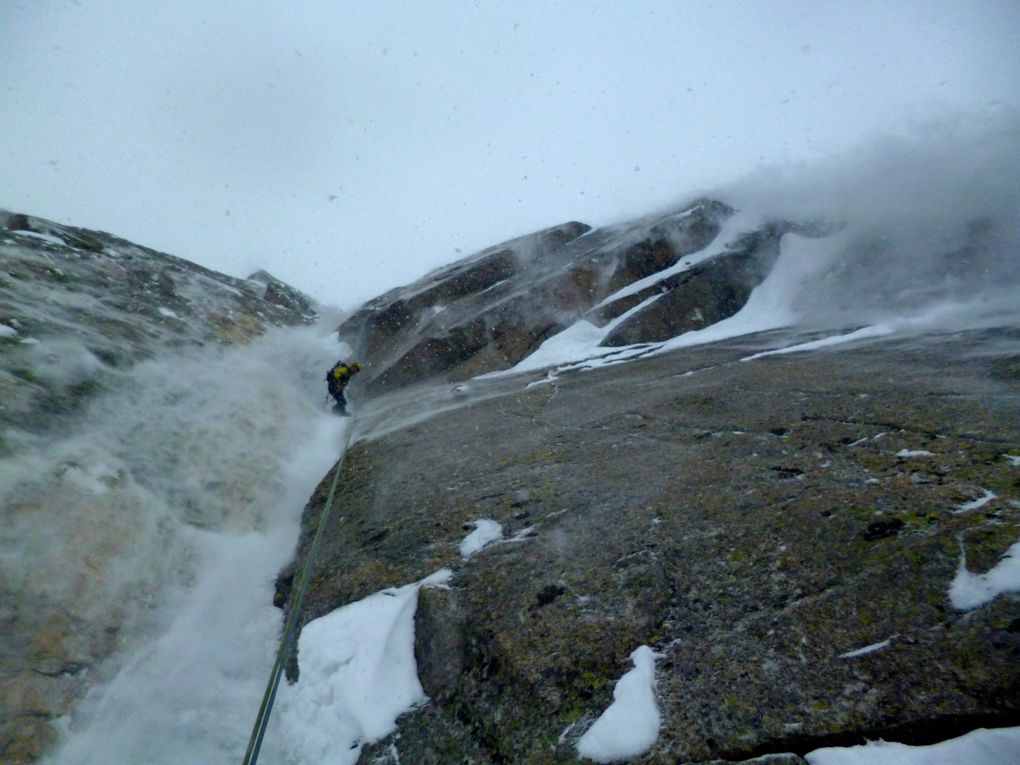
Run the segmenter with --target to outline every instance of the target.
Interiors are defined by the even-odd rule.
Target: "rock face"
[[[607,346],[619,346],[647,342],[664,341],[688,331],[700,329],[732,316],[744,306],[753,290],[770,272],[779,254],[779,245],[782,235],[794,230],[804,232],[805,228],[786,223],[773,223],[741,236],[718,254],[685,271],[662,278],[655,283],[608,304],[596,312],[594,318],[601,323],[614,319],[629,311],[630,315],[616,326],[602,343]]]
[[[722,226],[735,211],[723,202],[702,199],[675,212],[595,231],[582,223],[571,222],[498,245],[369,302],[338,328],[341,337],[350,341],[367,371],[354,386],[376,394],[432,378],[456,380],[512,366],[536,349],[546,339],[583,318],[599,326],[618,321],[606,342],[607,346],[654,341],[728,317],[743,306],[751,290],[769,273],[778,253],[778,238],[788,230],[808,231],[789,222],[768,223],[718,242]],[[684,260],[698,254],[697,265]]]
[[[142,247],[105,233],[65,226],[38,218],[0,211],[0,324],[8,328],[0,337],[2,360],[0,367],[0,426],[38,432],[76,411],[82,402],[124,368],[170,348],[193,344],[245,342],[271,327],[311,323],[317,317],[311,300],[269,276],[249,282],[217,273],[182,259]]]
[[[949,591],[959,572],[987,573],[1020,537],[1020,338],[1015,329],[973,330],[802,353],[755,355],[818,337],[803,329],[775,331],[658,355],[650,344],[720,321],[738,312],[775,264],[784,233],[825,236],[825,228],[775,220],[743,228],[728,205],[704,200],[673,214],[599,231],[568,224],[493,248],[370,303],[339,329],[371,368],[340,480],[343,518],[328,525],[301,623],[384,588],[418,580],[445,566],[455,571],[448,590],[422,590],[416,620],[416,653],[421,680],[431,702],[401,719],[398,734],[366,750],[366,763],[576,763],[576,741],[610,703],[614,682],[629,669],[628,655],[642,644],[655,649],[662,734],[641,763],[794,762],[815,748],[882,737],[923,744],[989,725],[1020,725],[1020,594],[999,594],[974,607],[955,605]],[[513,365],[551,335],[581,319],[605,328],[607,353],[624,344],[645,357],[623,365],[479,379],[452,387],[449,382]],[[465,560],[457,548],[475,520],[501,523],[504,540]],[[325,500],[325,482],[306,507],[297,563],[302,563]],[[294,565],[278,581],[278,604],[287,605]]]
[[[95,396],[123,385],[129,368],[141,361],[174,353],[189,345],[244,343],[272,327],[309,323],[315,318],[310,301],[276,280],[267,284],[290,301],[273,300],[266,284],[235,279],[103,233],[64,226],[29,216],[0,212],[0,460],[11,457],[0,466],[0,695],[0,761],[11,764],[35,761],[54,737],[51,725],[96,679],[92,668],[117,648],[124,607],[96,616],[88,595],[101,588],[104,576],[114,581],[121,574],[108,561],[130,540],[124,518],[137,516],[146,509],[127,500],[117,505],[106,493],[126,480],[114,465],[103,476],[81,476],[93,489],[62,496],[60,487],[47,485],[47,475],[23,476],[15,466],[19,456],[73,434],[76,419]],[[70,603],[48,589],[42,571],[33,570],[35,536],[17,532],[38,519],[76,505],[93,510],[61,528],[74,527],[77,538],[71,543],[87,557],[88,575],[67,585],[75,596]],[[70,461],[57,467],[65,475],[83,471]]]
[[[259,270],[248,277],[248,282],[255,282],[265,286],[261,296],[265,301],[292,311],[307,319],[313,319],[317,313],[314,303],[309,297],[263,270]]]
[[[662,655],[656,666],[663,731],[644,763],[729,761],[882,737],[924,743],[987,725],[1020,724],[1020,596],[1005,594],[970,612],[955,609],[947,595],[964,553],[968,570],[985,573],[1020,536],[1020,476],[1007,455],[1020,453],[1017,355],[973,361],[972,349],[1018,339],[1015,334],[960,333],[953,337],[739,361],[778,340],[775,336],[751,337],[599,370],[566,374],[552,383],[527,386],[532,377],[505,379],[475,400],[393,432],[375,431],[372,410],[362,420],[364,440],[349,450],[341,481],[344,519],[329,526],[307,599],[304,622],[380,589],[414,581],[446,565],[456,571],[449,590],[423,590],[417,615],[416,654],[429,705],[402,718],[397,736],[372,749],[367,761],[433,763],[545,763],[577,761],[572,744],[609,702],[614,682],[628,669],[627,655],[644,643]],[[457,545],[477,518],[502,523],[506,540],[462,561]],[[304,548],[324,499],[322,486],[306,509]],[[960,510],[988,490],[996,499],[973,510]],[[415,407],[442,408],[417,396]]]

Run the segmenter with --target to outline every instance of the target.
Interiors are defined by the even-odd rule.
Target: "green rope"
[[[306,557],[298,587],[292,592],[290,612],[284,630],[274,666],[259,710],[242,765],[255,765],[259,754],[283,671],[292,651],[299,617],[312,570],[331,511],[341,470],[349,443],[353,422],[348,427],[344,448],[336,464],[332,484],[313,540]]]

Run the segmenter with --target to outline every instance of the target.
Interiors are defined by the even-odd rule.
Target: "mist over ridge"
[[[983,314],[1020,315],[1020,185],[1020,114],[1006,113],[980,119],[959,117],[917,125],[908,136],[887,136],[864,143],[856,150],[803,165],[763,169],[707,193],[761,218],[816,222],[830,228],[835,236],[783,277],[788,280],[789,298],[797,320],[806,324],[831,325],[863,323],[920,313],[924,308],[956,303],[959,309],[949,312],[964,325]]]

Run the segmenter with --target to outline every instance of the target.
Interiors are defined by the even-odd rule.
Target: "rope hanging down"
[[[298,586],[292,593],[290,610],[277,655],[254,726],[242,765],[254,765],[257,761],[282,674],[293,648],[295,634],[305,594],[324,531],[329,519],[340,474],[349,444],[353,422],[348,425],[343,450],[335,467],[333,480],[311,545],[304,564]]]

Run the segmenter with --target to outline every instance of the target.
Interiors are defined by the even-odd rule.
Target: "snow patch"
[[[1010,462],[1011,466],[1016,467],[1020,467],[1020,455],[1014,455],[1006,454],[1002,456]]]
[[[382,739],[396,729],[396,718],[427,698],[418,679],[414,651],[414,616],[421,587],[442,585],[452,577],[450,569],[443,569],[422,580],[402,587],[383,590],[313,621],[303,628],[299,642],[301,677],[298,683],[281,688],[278,701],[282,731],[290,753],[299,762],[350,765],[357,763],[364,745]]]
[[[961,611],[973,610],[989,602],[1000,594],[1020,591],[1020,541],[1009,548],[999,563],[985,574],[973,574],[966,569],[966,555],[962,554],[958,569],[949,589],[949,595],[953,607]]]
[[[596,326],[585,320],[581,320],[545,341],[535,352],[508,370],[479,376],[481,379],[538,370],[574,362],[589,356],[606,335],[605,330]],[[595,353],[606,353],[607,349],[598,348]]]
[[[179,319],[180,317],[176,312],[171,309],[161,306],[157,309],[159,314],[165,317]]]
[[[953,513],[963,513],[979,509],[998,497],[996,494],[987,490],[982,490],[984,493],[982,497],[960,505]]]
[[[576,748],[581,756],[603,764],[637,757],[651,749],[658,737],[661,723],[659,710],[655,695],[655,685],[654,663],[657,655],[647,646],[641,646],[629,655],[635,667],[625,674],[617,683],[613,692],[613,702],[578,741]]]
[[[817,340],[798,344],[774,350],[757,353],[740,360],[745,362],[755,360],[763,357],[815,350],[826,347],[830,347],[858,340],[885,336],[893,333],[894,329],[889,325],[872,325],[844,334],[830,336]]]
[[[462,558],[468,559],[490,544],[501,539],[503,535],[501,524],[491,519],[481,519],[473,522],[474,530],[461,541],[459,548]]]
[[[879,740],[856,746],[843,748],[822,748],[806,754],[805,758],[810,765],[1000,765],[1020,762],[1020,727],[995,729],[979,729],[960,737],[929,746],[912,746]]]
[[[892,641],[898,635],[894,635],[886,639],[886,640],[843,653],[839,654],[839,658],[845,659],[854,658],[875,652],[885,648],[890,645]]]
[[[5,324],[0,324],[0,338],[9,337],[15,337],[18,333],[16,329]]]
[[[507,540],[507,543],[513,543],[526,541],[535,537],[537,533],[536,526],[529,526],[522,529]]]
[[[902,449],[894,456],[902,458],[911,458],[935,456],[933,452],[922,450],[914,450]]]
[[[62,239],[54,235],[25,230],[19,230],[15,232],[19,236],[24,237],[28,237],[49,243],[61,246],[67,246],[67,243]]]

